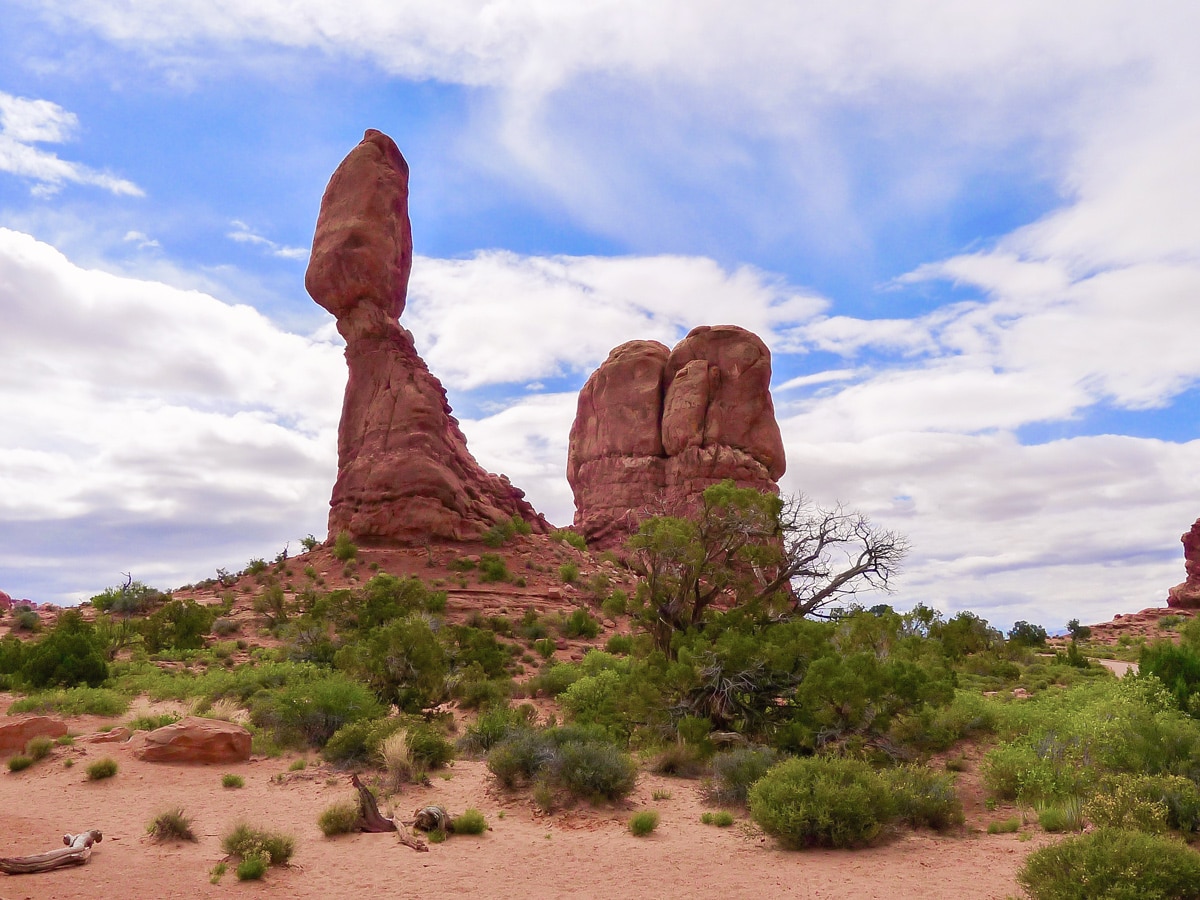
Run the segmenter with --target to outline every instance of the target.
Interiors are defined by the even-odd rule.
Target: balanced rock
[[[1168,606],[1178,608],[1200,608],[1200,518],[1180,537],[1184,548],[1186,580],[1168,590]]]
[[[305,283],[312,298],[337,318],[337,328],[345,340],[349,374],[338,435],[339,469],[331,500],[329,537],[344,531],[365,544],[421,543],[431,538],[462,540],[477,537],[494,524],[518,515],[538,533],[547,533],[549,526],[505,476],[488,473],[474,459],[448,403],[445,390],[418,355],[412,337],[397,321],[404,308],[413,250],[407,207],[409,168],[394,142],[380,131],[370,130],[335,171],[323,196]]]
[[[29,715],[17,717],[6,717],[0,720],[0,757],[22,752],[30,739],[41,736],[55,738],[65,735],[68,729],[64,721],[48,716]]]
[[[251,752],[251,735],[244,727],[226,721],[196,717],[186,717],[180,721],[154,730],[147,734],[140,756],[144,761],[183,763],[228,763],[248,760]]]
[[[775,492],[785,468],[785,455],[769,389],[771,370],[769,349],[755,334],[737,326],[702,326],[692,330],[672,351],[654,341],[632,341],[615,348],[582,388],[570,437],[567,475],[576,501],[575,525],[594,546],[603,547],[619,544],[647,516],[665,510],[683,511],[710,485],[730,478],[740,486]]]

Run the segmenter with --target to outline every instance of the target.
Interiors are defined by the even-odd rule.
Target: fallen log
[[[0,871],[10,875],[38,873],[69,865],[85,864],[90,857],[93,845],[102,841],[102,833],[97,828],[74,835],[67,834],[62,837],[65,847],[40,854],[22,857],[0,858]]]
[[[394,819],[383,816],[379,811],[375,797],[354,773],[350,779],[359,794],[359,817],[355,826],[357,830],[370,833],[396,832],[401,843],[419,852],[428,852],[428,845],[412,836],[398,826]]]

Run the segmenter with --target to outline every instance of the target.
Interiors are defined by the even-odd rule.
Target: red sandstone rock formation
[[[1186,581],[1171,588],[1168,593],[1168,606],[1179,608],[1200,608],[1200,518],[1181,537],[1184,549]]]
[[[54,738],[61,737],[67,733],[67,727],[64,721],[52,717],[33,715],[18,717],[10,717],[5,720],[0,720],[0,754],[5,756],[23,752],[28,741],[33,737],[44,736]]]
[[[403,311],[412,259],[412,240],[407,208],[409,168],[393,141],[379,131],[370,130],[335,171],[323,196],[305,283],[310,296],[337,318],[337,328],[345,339],[349,376],[339,430],[339,470],[331,501],[329,537],[344,530],[363,544],[420,543],[432,538],[462,540],[476,537],[492,525],[517,514],[542,534],[549,526],[505,476],[488,473],[472,457],[442,387],[415,350],[412,337],[396,320]]]
[[[180,721],[149,732],[140,755],[144,761],[184,763],[227,763],[249,760],[251,751],[251,735],[246,729],[236,724],[219,720],[196,717],[187,717]]]
[[[575,525],[594,546],[603,547],[619,544],[641,519],[657,509],[684,507],[708,486],[728,478],[745,487],[774,491],[785,468],[784,450],[769,391],[770,351],[756,335],[736,326],[700,326],[671,351],[654,341],[633,341],[615,348],[581,390],[569,444],[568,475],[576,500]]]

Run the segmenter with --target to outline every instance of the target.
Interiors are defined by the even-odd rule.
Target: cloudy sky
[[[393,135],[410,162],[416,260],[404,323],[447,390],[477,458],[518,483],[555,524],[569,524],[574,509],[563,471],[577,389],[615,344],[638,337],[673,343],[695,324],[738,323],[759,332],[775,353],[774,396],[789,455],[784,489],[855,507],[909,537],[914,548],[892,602],[975,610],[1003,628],[1020,618],[1054,628],[1159,604],[1183,574],[1179,536],[1200,513],[1200,6],[1171,2],[788,2],[466,0],[329,3],[325,0],[0,0],[0,590],[45,601],[87,597],[128,573],[167,588],[324,533],[345,367],[331,319],[306,296],[301,282],[321,193],[331,172],[369,126]]]

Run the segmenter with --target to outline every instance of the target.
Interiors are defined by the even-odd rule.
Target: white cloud
[[[416,259],[403,324],[413,331],[430,368],[451,387],[469,388],[569,374],[586,375],[619,343],[634,339],[658,339],[671,347],[691,328],[702,324],[739,324],[781,347],[793,346],[792,330],[824,308],[825,302],[748,266],[728,273],[710,259],[677,257],[522,257],[508,252],[488,251],[465,260]]]
[[[309,253],[308,249],[281,245],[256,233],[250,226],[243,222],[236,220],[230,223],[234,230],[228,233],[227,237],[236,242],[254,245],[266,249],[269,255],[292,260],[307,260]]]
[[[67,182],[95,185],[118,195],[143,196],[143,191],[130,181],[58,158],[55,154],[32,146],[36,143],[62,143],[72,138],[78,126],[77,116],[50,101],[19,98],[0,91],[0,172],[6,172],[35,181],[34,192],[42,195],[55,193]]]
[[[281,544],[310,530],[321,533],[336,464],[336,432],[345,370],[339,346],[283,332],[252,308],[225,304],[206,294],[77,267],[52,248],[18,232],[0,228],[0,304],[5,310],[5,327],[0,332],[0,423],[0,519],[12,537],[0,557],[3,567],[46,569],[57,590],[97,588],[95,562],[71,540],[100,541],[93,528],[129,537],[136,543],[113,549],[105,567],[121,571],[135,559],[176,576],[232,562],[215,552],[263,553],[262,541]],[[26,546],[46,529],[47,541]]]

